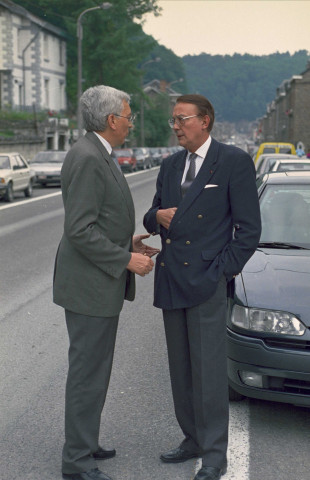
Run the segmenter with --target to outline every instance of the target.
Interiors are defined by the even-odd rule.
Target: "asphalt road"
[[[66,375],[68,342],[62,309],[52,303],[52,275],[54,258],[62,232],[63,210],[59,188],[35,189],[35,198],[25,200],[21,194],[12,205],[0,201],[0,405],[0,480],[60,480],[61,451],[63,442],[64,391]],[[116,447],[116,458],[99,463],[100,468],[116,480],[191,480],[200,463],[194,460],[178,465],[163,465],[159,459],[159,453],[178,445],[182,437],[174,416],[171,396],[161,312],[152,306],[153,273],[143,278],[137,276],[137,295],[134,303],[126,302],[120,320],[112,377],[102,420],[101,437],[103,445]],[[229,468],[224,480],[309,480],[309,410],[292,406],[251,400],[231,404]],[[142,219],[155,191],[156,169],[127,176],[136,205],[137,233],[143,233]],[[150,241],[155,245],[160,245],[154,236]]]

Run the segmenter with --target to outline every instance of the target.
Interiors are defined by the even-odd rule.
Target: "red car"
[[[137,159],[136,158],[132,149],[128,148],[124,149],[114,149],[112,153],[113,154],[115,155],[122,170],[126,170],[132,172],[136,170]]]

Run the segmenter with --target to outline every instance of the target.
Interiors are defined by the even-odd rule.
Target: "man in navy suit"
[[[227,282],[231,282],[240,272],[257,247],[261,231],[260,212],[255,180],[255,169],[251,157],[244,151],[236,147],[219,143],[210,136],[214,120],[214,108],[204,96],[193,94],[179,97],[169,123],[176,133],[179,143],[185,150],[168,157],[161,166],[157,181],[157,188],[151,208],[144,217],[144,227],[152,234],[161,233],[162,249],[156,260],[154,305],[163,310],[173,397],[176,416],[185,437],[178,447],[161,455],[161,461],[168,463],[178,463],[197,457],[202,457],[202,467],[193,480],[217,480],[226,473],[227,465],[226,457],[228,437],[228,397],[226,348]]]

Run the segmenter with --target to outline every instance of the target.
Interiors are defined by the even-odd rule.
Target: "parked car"
[[[157,147],[150,147],[149,149],[152,160],[152,164],[153,166],[157,166],[161,164],[162,158],[162,156],[159,150],[161,150]]]
[[[137,160],[132,149],[128,148],[126,149],[113,149],[113,155],[115,155],[122,170],[132,172],[136,170]]]
[[[261,144],[260,144],[254,160],[255,164],[261,154],[270,153],[275,153],[296,154],[295,146],[291,143],[283,142],[265,142]]]
[[[60,185],[61,171],[62,166],[67,153],[67,151],[53,150],[48,151],[42,151],[37,153],[31,162],[31,168],[35,171],[36,177],[36,183],[45,186],[48,184],[56,184]]]
[[[24,192],[25,197],[31,197],[33,190],[34,173],[31,169],[25,158],[17,152],[13,152],[11,153],[0,153],[0,198],[3,197],[6,201],[11,202],[14,200],[14,196],[16,192]]]
[[[152,167],[152,161],[151,156],[148,149],[144,147],[133,147],[133,152],[136,158],[136,165],[137,169],[141,169],[143,170],[148,169]]]
[[[282,159],[276,161],[271,170],[272,171],[302,171],[304,170],[309,171],[310,169],[310,158],[309,160],[305,159],[287,160],[282,160]]]
[[[310,172],[273,172],[260,177],[257,182],[262,220],[262,232],[259,247],[240,273],[235,279],[235,288],[229,299],[229,310],[227,330],[228,342],[228,373],[230,399],[236,400],[244,396],[299,405],[310,406]]]
[[[169,156],[170,156],[170,153],[167,147],[160,147],[159,150],[160,153],[162,158],[161,157],[161,161],[162,161]]]
[[[260,175],[268,172],[271,171],[276,161],[281,160],[289,159],[290,160],[297,159],[298,161],[298,157],[297,155],[287,154],[280,154],[278,153],[270,154],[267,153],[265,154],[260,155],[255,165],[256,170],[256,174],[257,178]]]

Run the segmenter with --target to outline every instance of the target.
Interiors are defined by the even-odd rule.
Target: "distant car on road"
[[[162,155],[161,154],[158,147],[150,147],[149,149],[152,160],[152,162],[153,166],[157,166],[161,164]]]
[[[133,149],[129,148],[125,149],[113,149],[112,154],[116,157],[119,164],[122,170],[126,170],[127,171],[132,172],[136,170],[137,160],[135,155],[134,154]]]
[[[227,327],[229,393],[231,400],[237,400],[244,396],[271,401],[275,401],[310,407],[310,172],[291,172],[274,172],[260,176],[257,182],[262,221],[262,233],[257,250],[234,281],[235,285],[229,299],[229,311]]]
[[[36,183],[45,186],[49,184],[56,184],[60,185],[61,171],[62,166],[65,158],[67,154],[67,151],[53,150],[46,151],[42,151],[38,152],[30,163],[31,167],[35,172],[36,176]]]
[[[255,166],[256,170],[256,175],[257,177],[272,170],[273,167],[278,160],[298,160],[299,157],[296,155],[289,154],[271,153],[268,153],[260,155],[256,162]]]
[[[295,147],[292,143],[282,142],[265,142],[261,144],[260,144],[254,160],[255,164],[261,154],[270,153],[274,153],[291,154],[295,155],[296,151]]]
[[[143,170],[148,169],[152,167],[152,159],[150,153],[148,149],[144,147],[133,147],[133,151],[136,158],[136,165],[137,169],[141,169]]]
[[[8,202],[12,202],[14,199],[15,192],[24,192],[25,197],[31,197],[33,190],[34,173],[31,169],[25,158],[17,152],[13,152],[11,153],[0,153],[0,198],[3,197]]]
[[[275,164],[273,166],[271,170],[272,171],[304,171],[302,170],[309,171],[310,169],[310,158],[309,160],[305,159],[301,159],[297,160],[298,159],[294,160],[277,160]]]

